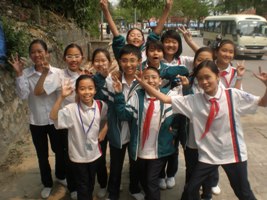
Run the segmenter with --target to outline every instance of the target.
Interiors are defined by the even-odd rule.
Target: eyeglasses
[[[120,61],[122,64],[126,64],[131,63],[129,64],[134,64],[139,61],[136,59],[128,59],[130,60],[126,59],[120,59]]]
[[[79,59],[83,56],[79,55],[66,55],[66,57],[65,58],[70,60],[71,59]]]

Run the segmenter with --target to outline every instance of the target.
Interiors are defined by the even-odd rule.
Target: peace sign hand
[[[122,84],[116,76],[112,76],[113,83],[113,87],[116,93],[118,93],[122,92]]]
[[[245,65],[244,66],[245,61],[243,60],[241,64],[239,63],[237,63],[237,69],[236,67],[237,72],[237,76],[242,77],[243,77],[244,74],[246,70]]]
[[[263,82],[267,88],[267,73],[266,72],[262,72],[261,69],[260,65],[259,67],[259,74],[254,73],[254,76]]]

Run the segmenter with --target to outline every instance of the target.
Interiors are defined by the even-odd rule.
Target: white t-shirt
[[[98,140],[98,138],[100,127],[100,121],[106,117],[107,111],[107,105],[102,101],[102,108],[100,113],[99,107],[96,102],[96,100],[94,100],[92,107],[88,107],[88,106],[82,103],[73,103],[69,104],[59,111],[58,116],[58,120],[55,121],[55,127],[58,129],[68,129],[68,148],[70,160],[77,163],[87,163],[92,162],[99,158],[102,154]]]
[[[236,68],[233,67],[229,64],[227,68],[224,70],[220,72],[226,71],[224,72],[228,73],[224,76],[220,76],[220,81],[224,86],[226,88],[234,88],[237,80],[237,77]],[[241,88],[242,90],[242,87]]]
[[[225,164],[238,162],[247,160],[247,152],[240,120],[240,115],[255,113],[258,106],[259,97],[257,97],[243,91],[232,88],[232,101],[229,100],[229,96],[227,96],[224,88],[218,86],[218,90],[215,96],[219,105],[219,112],[212,123],[209,131],[204,138],[200,139],[202,134],[204,133],[206,123],[210,109],[210,104],[208,100],[212,98],[206,94],[201,93],[185,96],[176,96],[172,97],[172,105],[174,113],[180,113],[186,115],[192,122],[194,129],[195,137],[199,152],[199,161],[211,164]]]

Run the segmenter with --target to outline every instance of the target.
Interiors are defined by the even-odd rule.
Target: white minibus
[[[233,41],[236,45],[236,50],[237,55],[253,55],[260,59],[263,55],[267,53],[267,23],[266,19],[260,16],[256,15],[251,15],[242,14],[238,15],[229,15],[213,16],[209,16],[204,19],[203,40],[203,44],[208,46],[213,44],[219,34],[223,39],[228,39]]]

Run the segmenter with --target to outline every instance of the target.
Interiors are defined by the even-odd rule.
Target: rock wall
[[[27,101],[23,101],[17,97],[15,89],[15,73],[5,68],[0,68],[0,111],[0,165],[4,162],[11,148],[14,148],[14,145],[17,141],[22,140],[29,134],[28,115],[28,110]],[[109,41],[100,41],[94,40],[91,44],[89,35],[77,29],[71,30],[59,30],[53,33],[53,36],[49,38],[45,37],[44,39],[48,44],[48,45],[51,50],[51,64],[56,67],[63,68],[65,67],[62,57],[64,48],[69,44],[73,42],[79,44],[82,48],[84,52],[85,57],[90,56],[94,49],[98,47],[108,47]],[[37,34],[34,34],[35,39]]]

